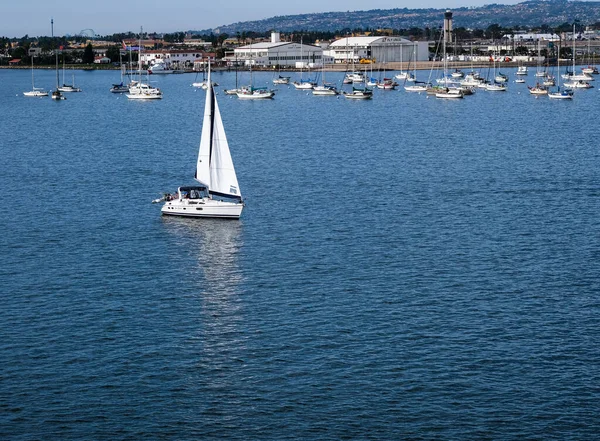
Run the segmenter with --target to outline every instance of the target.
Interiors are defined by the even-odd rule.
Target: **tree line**
[[[38,64],[50,64],[53,58],[52,51],[69,45],[69,42],[88,43],[83,51],[69,51],[64,53],[66,63],[94,63],[94,52],[88,37],[79,36],[69,37],[30,37],[26,35],[19,38],[0,37],[0,54],[9,55],[13,58],[19,58],[30,64],[29,51],[31,47],[41,48],[41,55],[35,57]],[[415,40],[439,41],[442,32],[441,28],[413,27],[406,29],[377,29],[356,27],[358,28],[345,28],[334,31],[315,31],[299,30],[282,34],[282,40],[312,44],[322,41],[329,41],[347,36],[368,34],[374,36],[400,36]],[[182,43],[187,35],[192,38],[209,42],[218,57],[223,57],[225,50],[224,43],[230,38],[235,38],[239,44],[250,44],[258,40],[269,39],[271,32],[241,31],[232,36],[225,33],[199,32],[192,33],[178,32],[162,34],[153,33],[144,33],[143,38],[156,40],[156,49],[176,43]],[[490,25],[484,29],[469,29],[460,26],[452,29],[457,42],[467,42],[485,39],[499,41],[505,36],[513,36],[522,32],[559,34],[573,31],[573,23],[566,22],[554,27],[544,24],[534,27],[515,26],[511,27],[503,27],[496,23]],[[139,33],[127,32],[95,37],[94,40],[109,41],[120,44],[123,40],[141,38]],[[119,59],[120,46],[107,48],[107,57],[114,61]],[[525,55],[528,51],[527,47],[519,46],[515,51],[517,55]],[[586,26],[576,20],[575,31],[582,32]],[[594,30],[600,29],[600,21],[588,26]],[[460,53],[461,49],[457,48],[448,48],[449,53]],[[569,51],[568,47],[563,50]]]

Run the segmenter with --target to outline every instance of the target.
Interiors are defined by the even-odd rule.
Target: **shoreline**
[[[327,72],[344,72],[353,70],[358,71],[378,71],[423,70],[443,70],[442,61],[420,61],[415,64],[408,62],[390,62],[383,65],[378,63],[368,64],[334,64],[326,65],[324,69]],[[447,63],[447,69],[452,70],[456,69],[467,70],[473,68],[484,68],[493,67],[494,62],[478,62],[472,63],[468,61],[452,61]],[[320,67],[302,69],[294,67],[283,67],[277,70],[275,66],[268,67],[253,67],[253,71],[268,72],[279,71],[284,72],[319,71],[324,70]],[[101,70],[119,71],[121,67],[107,66],[95,66],[67,65],[65,69],[74,70],[92,71]],[[513,61],[503,62],[496,62],[496,68],[515,68],[519,66],[526,66],[531,69],[539,66],[536,62],[523,62],[521,63]],[[30,70],[32,66],[0,66],[0,69]],[[216,66],[211,69],[216,72],[221,71],[235,71],[235,67],[222,67]],[[55,66],[46,65],[48,66],[34,66],[33,69],[48,70],[54,70]],[[561,66],[569,66],[573,60],[561,60]],[[186,70],[181,73],[194,73],[202,71]],[[552,67],[558,64],[555,62],[544,66]],[[243,68],[238,68],[238,71],[250,71],[245,67]],[[587,63],[576,63],[576,65],[584,65]]]

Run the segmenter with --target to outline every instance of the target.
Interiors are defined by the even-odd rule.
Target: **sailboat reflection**
[[[242,227],[240,223],[227,222],[217,219],[193,219],[164,217],[164,222],[168,230],[179,238],[182,246],[192,246],[197,251],[198,265],[204,276],[204,282],[202,283],[203,293],[207,295],[215,295],[222,298],[228,294],[235,294],[242,278],[237,260],[241,245],[241,235]]]
[[[194,354],[194,363],[196,368],[189,381],[193,384],[202,384],[204,388],[210,389],[235,380],[223,378],[223,372],[231,371],[230,367],[239,365],[237,361],[244,358],[246,340],[244,303],[241,294],[243,278],[239,263],[239,257],[242,244],[242,224],[238,222],[225,221],[218,219],[203,219],[163,216],[162,220],[170,236],[175,238],[177,245],[198,259],[198,268],[197,277],[191,276],[190,280],[199,286],[199,291],[187,306],[194,312],[187,316],[186,326],[189,333],[188,344],[192,345],[188,350]]]

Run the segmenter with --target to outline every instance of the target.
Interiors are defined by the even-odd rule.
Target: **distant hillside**
[[[242,22],[221,26],[211,31],[215,33],[226,33],[230,35],[243,31],[266,32],[273,29],[283,32],[303,30],[310,31],[333,31],[345,29],[368,28],[376,28],[409,29],[414,27],[421,28],[436,28],[442,25],[444,9],[404,9],[398,9],[317,13],[274,17],[256,21]],[[583,24],[591,24],[600,21],[600,2],[594,1],[533,0],[513,5],[492,4],[480,7],[453,9],[454,17],[454,27],[476,28],[483,29],[495,23],[503,27],[518,26],[538,26],[543,24],[555,26],[578,19]]]

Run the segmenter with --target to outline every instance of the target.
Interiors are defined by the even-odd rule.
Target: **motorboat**
[[[130,99],[162,99],[162,91],[158,88],[153,87],[148,84],[139,82],[129,88],[129,91],[126,96]]]

